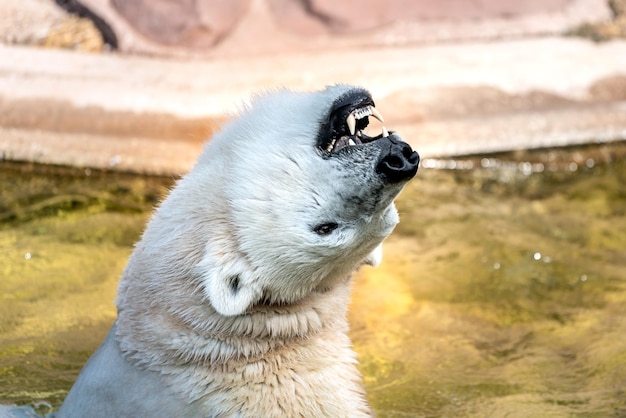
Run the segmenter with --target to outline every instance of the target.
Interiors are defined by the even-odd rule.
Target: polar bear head
[[[399,221],[393,201],[407,181],[416,174],[420,156],[394,132],[387,132],[369,92],[361,88],[338,85],[313,93],[281,91],[256,97],[244,111],[209,142],[195,167],[180,183],[168,200],[176,200],[176,219],[189,225],[195,237],[193,244],[202,255],[194,270],[209,301],[218,313],[229,316],[242,314],[256,304],[291,304],[313,292],[324,292],[346,278],[363,263],[378,265],[382,256],[381,244]],[[367,136],[363,130],[371,122],[379,128],[375,136]]]

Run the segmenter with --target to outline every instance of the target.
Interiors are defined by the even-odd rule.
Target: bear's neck
[[[288,345],[306,344],[317,336],[329,332],[347,335],[348,328],[346,316],[350,293],[350,278],[323,292],[313,292],[294,305],[257,304],[244,314],[235,316],[224,316],[216,312],[209,304],[199,286],[191,284],[192,280],[160,280],[158,288],[149,280],[126,276],[122,282],[123,294],[118,302],[117,337],[121,348],[128,360],[138,366],[160,371],[163,367],[194,363],[208,367],[224,367],[231,363],[248,362],[268,356]],[[155,292],[159,293],[159,303],[155,303]]]

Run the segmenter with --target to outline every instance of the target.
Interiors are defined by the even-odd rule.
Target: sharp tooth
[[[382,130],[382,137],[388,137],[389,135],[389,134],[386,128],[383,125]]]
[[[352,146],[356,145],[356,144],[353,139],[349,139],[348,141],[348,145]]]
[[[360,138],[361,136],[362,138],[362,130],[358,130],[360,131],[356,132],[356,136]]]
[[[353,135],[355,134],[356,124],[356,119],[353,113],[350,113],[347,118],[346,121],[347,124],[351,135]]]
[[[336,139],[333,139],[329,145],[327,146],[326,150],[327,152],[331,152],[333,149],[336,142]]]
[[[382,116],[378,111],[377,109],[372,106],[370,106],[371,116],[372,116],[377,119],[382,123],[384,123],[384,120]]]

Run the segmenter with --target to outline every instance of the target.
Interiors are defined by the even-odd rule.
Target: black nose
[[[378,162],[376,166],[376,172],[380,174],[389,183],[397,183],[402,181],[411,179],[417,173],[420,158],[417,152],[413,151],[411,147],[406,143],[399,139],[396,135],[393,134],[388,137],[378,140],[382,148]]]

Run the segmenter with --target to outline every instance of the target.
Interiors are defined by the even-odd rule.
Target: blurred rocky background
[[[116,49],[125,52],[165,55],[234,55],[285,52],[291,50],[329,49],[378,45],[399,45],[463,40],[508,39],[525,36],[560,35],[584,36],[599,41],[626,36],[626,0],[531,0],[527,1],[501,0],[333,0],[46,0],[0,0],[0,42],[8,44],[25,44],[93,51]]]
[[[162,174],[186,172],[215,128],[235,111],[252,94],[279,86],[297,89],[318,89],[329,83],[358,83],[370,89],[390,128],[397,130],[427,158],[626,140],[626,0],[117,0],[0,0],[0,159],[105,168]]]

